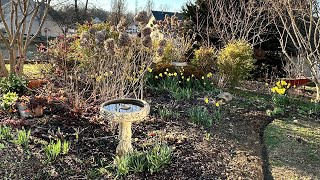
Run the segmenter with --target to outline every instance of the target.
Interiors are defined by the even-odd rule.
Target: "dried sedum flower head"
[[[143,28],[141,32],[142,36],[142,37],[149,36],[150,35],[152,31],[150,27],[146,27],[144,28]]]
[[[123,32],[127,29],[128,25],[128,22],[126,18],[124,17],[122,17],[118,25],[117,24],[117,29],[119,32]]]
[[[119,35],[119,46],[121,47],[126,46],[130,46],[131,44],[131,39],[129,35],[125,32],[121,32]]]
[[[115,53],[114,49],[115,45],[114,44],[115,42],[113,38],[110,38],[104,41],[104,46],[105,50],[111,54],[112,55],[116,54]]]
[[[95,40],[96,44],[102,44],[104,42],[106,35],[106,31],[104,30],[100,31],[97,31],[95,34]]]
[[[149,21],[148,15],[146,11],[142,11],[140,12],[134,17],[134,21],[137,22],[142,26],[146,25]]]
[[[142,43],[145,47],[152,48],[152,40],[150,36],[145,36],[144,38],[143,36]]]

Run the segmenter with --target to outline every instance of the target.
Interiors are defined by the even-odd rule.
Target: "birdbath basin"
[[[101,116],[107,120],[119,123],[119,139],[120,141],[117,147],[116,152],[119,156],[123,155],[131,151],[132,151],[132,145],[131,141],[132,133],[131,127],[133,122],[140,121],[148,115],[150,111],[150,107],[148,103],[142,100],[135,99],[131,99],[120,99],[108,101],[102,104],[100,108],[100,112]]]

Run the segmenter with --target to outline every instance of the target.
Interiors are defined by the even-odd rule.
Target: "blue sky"
[[[190,1],[194,2],[192,1],[194,0],[153,0],[153,1],[155,5],[154,10],[162,10],[161,7],[167,6],[168,10],[171,11],[181,11],[181,6]],[[100,7],[101,7],[106,10],[110,10],[110,4],[111,0],[95,0],[97,5]],[[127,6],[128,10],[134,12],[135,8],[135,0],[127,0]],[[147,0],[138,0],[138,11],[140,8],[140,10],[144,8],[146,5]]]

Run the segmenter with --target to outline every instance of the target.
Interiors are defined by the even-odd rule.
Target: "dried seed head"
[[[106,31],[104,30],[100,31],[97,31],[95,34],[95,42],[98,44],[102,44],[104,42],[106,35]]]
[[[146,11],[142,11],[140,12],[134,17],[134,21],[137,22],[142,26],[146,25],[149,21],[148,15]]]
[[[110,38],[104,41],[104,47],[106,51],[113,55],[114,55],[115,51],[114,50],[115,45],[114,47],[114,42],[115,42],[113,38]]]
[[[145,36],[142,41],[142,44],[146,47],[152,48],[152,40],[150,36]]]
[[[144,28],[143,28],[141,32],[142,36],[142,37],[149,36],[150,35],[152,31],[151,32],[151,28],[147,27],[146,27]]]
[[[131,44],[131,39],[129,35],[127,33],[123,32],[119,34],[119,46],[121,47],[126,46],[130,46]]]
[[[95,34],[97,31],[98,30],[94,27],[90,27],[89,32],[91,34]]]

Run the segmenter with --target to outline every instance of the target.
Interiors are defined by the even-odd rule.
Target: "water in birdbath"
[[[112,112],[119,112],[123,113],[136,112],[141,110],[142,108],[141,106],[130,103],[115,103],[113,104],[108,104],[105,106],[104,107],[105,110]]]

